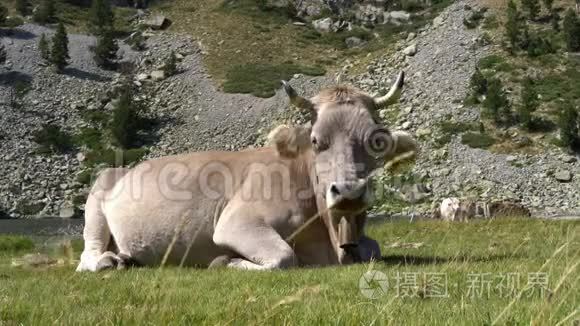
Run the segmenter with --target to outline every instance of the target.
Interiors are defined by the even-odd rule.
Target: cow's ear
[[[267,138],[267,144],[275,147],[280,156],[286,158],[294,158],[304,151],[311,147],[309,129],[305,127],[296,127],[284,125],[280,125],[270,132]]]
[[[417,155],[418,151],[418,146],[414,138],[405,132],[400,131],[396,131],[391,134],[393,139],[394,146],[392,152],[385,157],[385,168],[388,170],[395,171],[404,170],[409,163],[413,162]]]

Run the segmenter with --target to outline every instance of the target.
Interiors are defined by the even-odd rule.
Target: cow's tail
[[[77,271],[96,271],[98,263],[102,255],[112,248],[116,247],[103,209],[103,203],[109,196],[115,185],[129,170],[125,168],[110,168],[102,171],[97,178],[87,199],[85,207],[85,223],[83,235],[84,241],[84,248]]]

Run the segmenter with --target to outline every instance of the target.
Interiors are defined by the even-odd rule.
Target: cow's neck
[[[303,202],[305,204],[303,210],[307,218],[315,214],[319,214],[321,222],[327,231],[331,247],[332,247],[334,252],[336,261],[341,262],[345,253],[339,246],[338,234],[336,233],[337,228],[332,217],[327,208],[327,203],[323,192],[320,191],[319,182],[314,166],[314,153],[310,150],[301,154],[295,161],[295,166],[294,170],[299,173],[302,177],[308,176],[308,181],[311,188],[312,197],[308,200]]]

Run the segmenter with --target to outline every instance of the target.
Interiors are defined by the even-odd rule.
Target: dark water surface
[[[84,219],[60,219],[56,218],[54,219],[0,219],[0,235],[5,234],[36,236],[63,236],[72,238],[81,237],[84,225]]]

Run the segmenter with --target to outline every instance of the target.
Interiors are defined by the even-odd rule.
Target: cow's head
[[[377,110],[398,101],[403,84],[405,74],[401,73],[389,92],[385,96],[374,98],[354,88],[339,86],[324,90],[314,97],[307,99],[301,96],[287,83],[282,82],[292,104],[299,108],[310,112],[312,125],[309,136],[309,140],[313,155],[314,178],[314,189],[319,198],[323,198],[324,203],[334,217],[334,226],[338,223],[338,218],[355,216],[365,210],[371,202],[371,190],[369,186],[369,178],[372,171],[400,153],[407,151],[416,151],[416,145],[410,136],[404,133],[392,133],[377,120]]]

